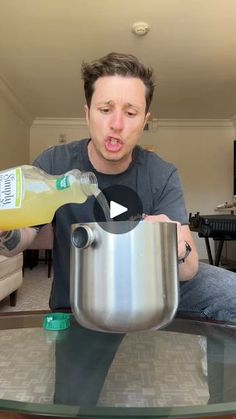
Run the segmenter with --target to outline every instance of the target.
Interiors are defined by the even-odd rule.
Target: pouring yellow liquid
[[[56,210],[61,206],[67,203],[84,203],[90,195],[98,196],[100,192],[97,186],[97,180],[95,175],[91,172],[87,172],[83,173],[76,169],[70,171],[63,175],[53,176],[34,166],[26,165],[11,169],[0,172],[0,230],[10,230],[30,226],[34,226],[51,222]]]

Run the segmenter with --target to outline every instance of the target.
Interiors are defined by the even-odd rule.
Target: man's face
[[[132,151],[139,139],[149,115],[145,113],[146,103],[145,92],[146,92],[144,83],[138,78],[117,76],[106,76],[96,80],[90,108],[85,107],[88,126],[90,131],[91,141],[89,144],[89,156],[92,163],[97,170],[106,173],[117,173],[126,169],[131,161],[132,157]]]

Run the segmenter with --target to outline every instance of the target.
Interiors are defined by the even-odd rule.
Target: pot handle
[[[72,233],[72,244],[76,247],[82,249],[84,249],[88,247],[94,242],[95,238],[93,230],[90,227],[86,225],[80,225],[79,227],[75,228],[75,229]]]

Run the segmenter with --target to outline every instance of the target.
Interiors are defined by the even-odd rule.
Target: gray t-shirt
[[[63,145],[52,147],[45,151],[32,163],[51,175],[61,175],[73,169],[78,169],[82,172],[91,171],[96,175],[100,191],[110,186],[119,185],[127,186],[135,191],[141,200],[143,205],[143,213],[150,215],[159,214],[165,214],[171,219],[185,224],[189,223],[181,185],[177,170],[174,165],[165,161],[155,154],[136,146],[133,152],[133,157],[130,165],[127,170],[117,175],[108,175],[96,171],[89,160],[88,156],[87,147],[89,140],[85,139],[86,140],[76,141]],[[54,247],[53,251],[54,271],[54,277],[50,299],[50,306],[53,310],[61,308],[70,308],[69,293],[70,244],[70,224],[77,223],[91,222],[95,221],[93,212],[94,198],[92,197],[87,200],[84,204],[67,204],[61,207],[57,210],[53,220],[54,234]]]

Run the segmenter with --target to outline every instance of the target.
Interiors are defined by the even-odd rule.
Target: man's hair
[[[83,62],[81,68],[82,78],[84,82],[84,88],[85,96],[88,107],[90,107],[93,93],[94,93],[94,85],[97,79],[101,77],[108,76],[118,75],[126,77],[131,77],[138,78],[142,80],[146,88],[146,112],[148,112],[149,107],[151,103],[154,89],[154,83],[152,77],[152,73],[153,73],[151,68],[146,68],[134,55],[118,53],[112,52],[101,58],[88,63]]]

